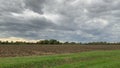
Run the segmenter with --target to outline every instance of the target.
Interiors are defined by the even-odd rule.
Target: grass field
[[[119,68],[120,66],[120,50],[112,50],[110,51],[95,51],[85,52],[77,53],[67,54],[57,55],[41,56],[37,56],[21,57],[12,57],[0,58],[0,68]]]

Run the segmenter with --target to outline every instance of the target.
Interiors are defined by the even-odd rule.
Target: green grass
[[[80,53],[68,54],[59,55],[45,56],[37,56],[21,57],[12,57],[4,58],[0,58],[0,68],[119,68],[120,66],[120,50],[115,50],[111,51],[98,51],[84,52]]]

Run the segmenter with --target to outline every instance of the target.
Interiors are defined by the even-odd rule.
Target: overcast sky
[[[8,38],[12,37],[21,38],[32,40],[47,39],[55,39],[65,41],[79,41],[83,42],[96,41],[104,41],[115,42],[120,41],[120,0],[0,0],[0,38]]]

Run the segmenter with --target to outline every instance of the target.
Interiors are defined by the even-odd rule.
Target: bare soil
[[[82,52],[89,51],[104,50],[119,50],[120,49],[120,45],[0,45],[0,57],[12,57],[21,56],[25,56],[40,55],[47,55],[58,54],[69,53],[73,53]]]

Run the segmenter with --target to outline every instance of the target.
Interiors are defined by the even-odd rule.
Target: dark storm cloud
[[[34,19],[35,20],[25,21],[30,23],[29,24],[23,23],[25,22],[21,23],[15,23],[15,20],[14,22],[12,21],[7,22],[3,23],[0,23],[0,27],[4,27],[3,30],[6,31],[4,30],[13,31],[22,31],[20,32],[24,31],[22,32],[29,31],[34,31],[35,30],[36,31],[48,28],[50,28],[52,25],[45,20]],[[16,20],[16,22],[17,22],[17,21]],[[21,22],[22,22],[22,21],[21,20]],[[1,29],[2,31],[2,28]]]
[[[46,0],[25,0],[25,3],[26,7],[34,11],[42,14],[43,12],[42,11],[43,5],[45,1]]]
[[[38,37],[39,34],[40,36],[39,31],[43,31],[47,29],[51,28],[56,25],[54,24],[52,24],[51,21],[47,20],[43,18],[34,18],[26,20],[23,20],[19,19],[12,17],[14,18],[10,17],[10,18],[3,19],[5,20],[1,22],[0,25],[0,32],[2,32],[8,34],[7,36],[20,37],[28,38],[26,37],[30,38],[28,37],[33,38],[33,37],[36,38]]]
[[[73,41],[81,41],[85,42],[90,41],[120,41],[120,22],[119,24],[120,18],[120,0],[18,0],[0,0],[0,33],[1,31],[0,37],[19,37],[31,39],[53,39]]]

